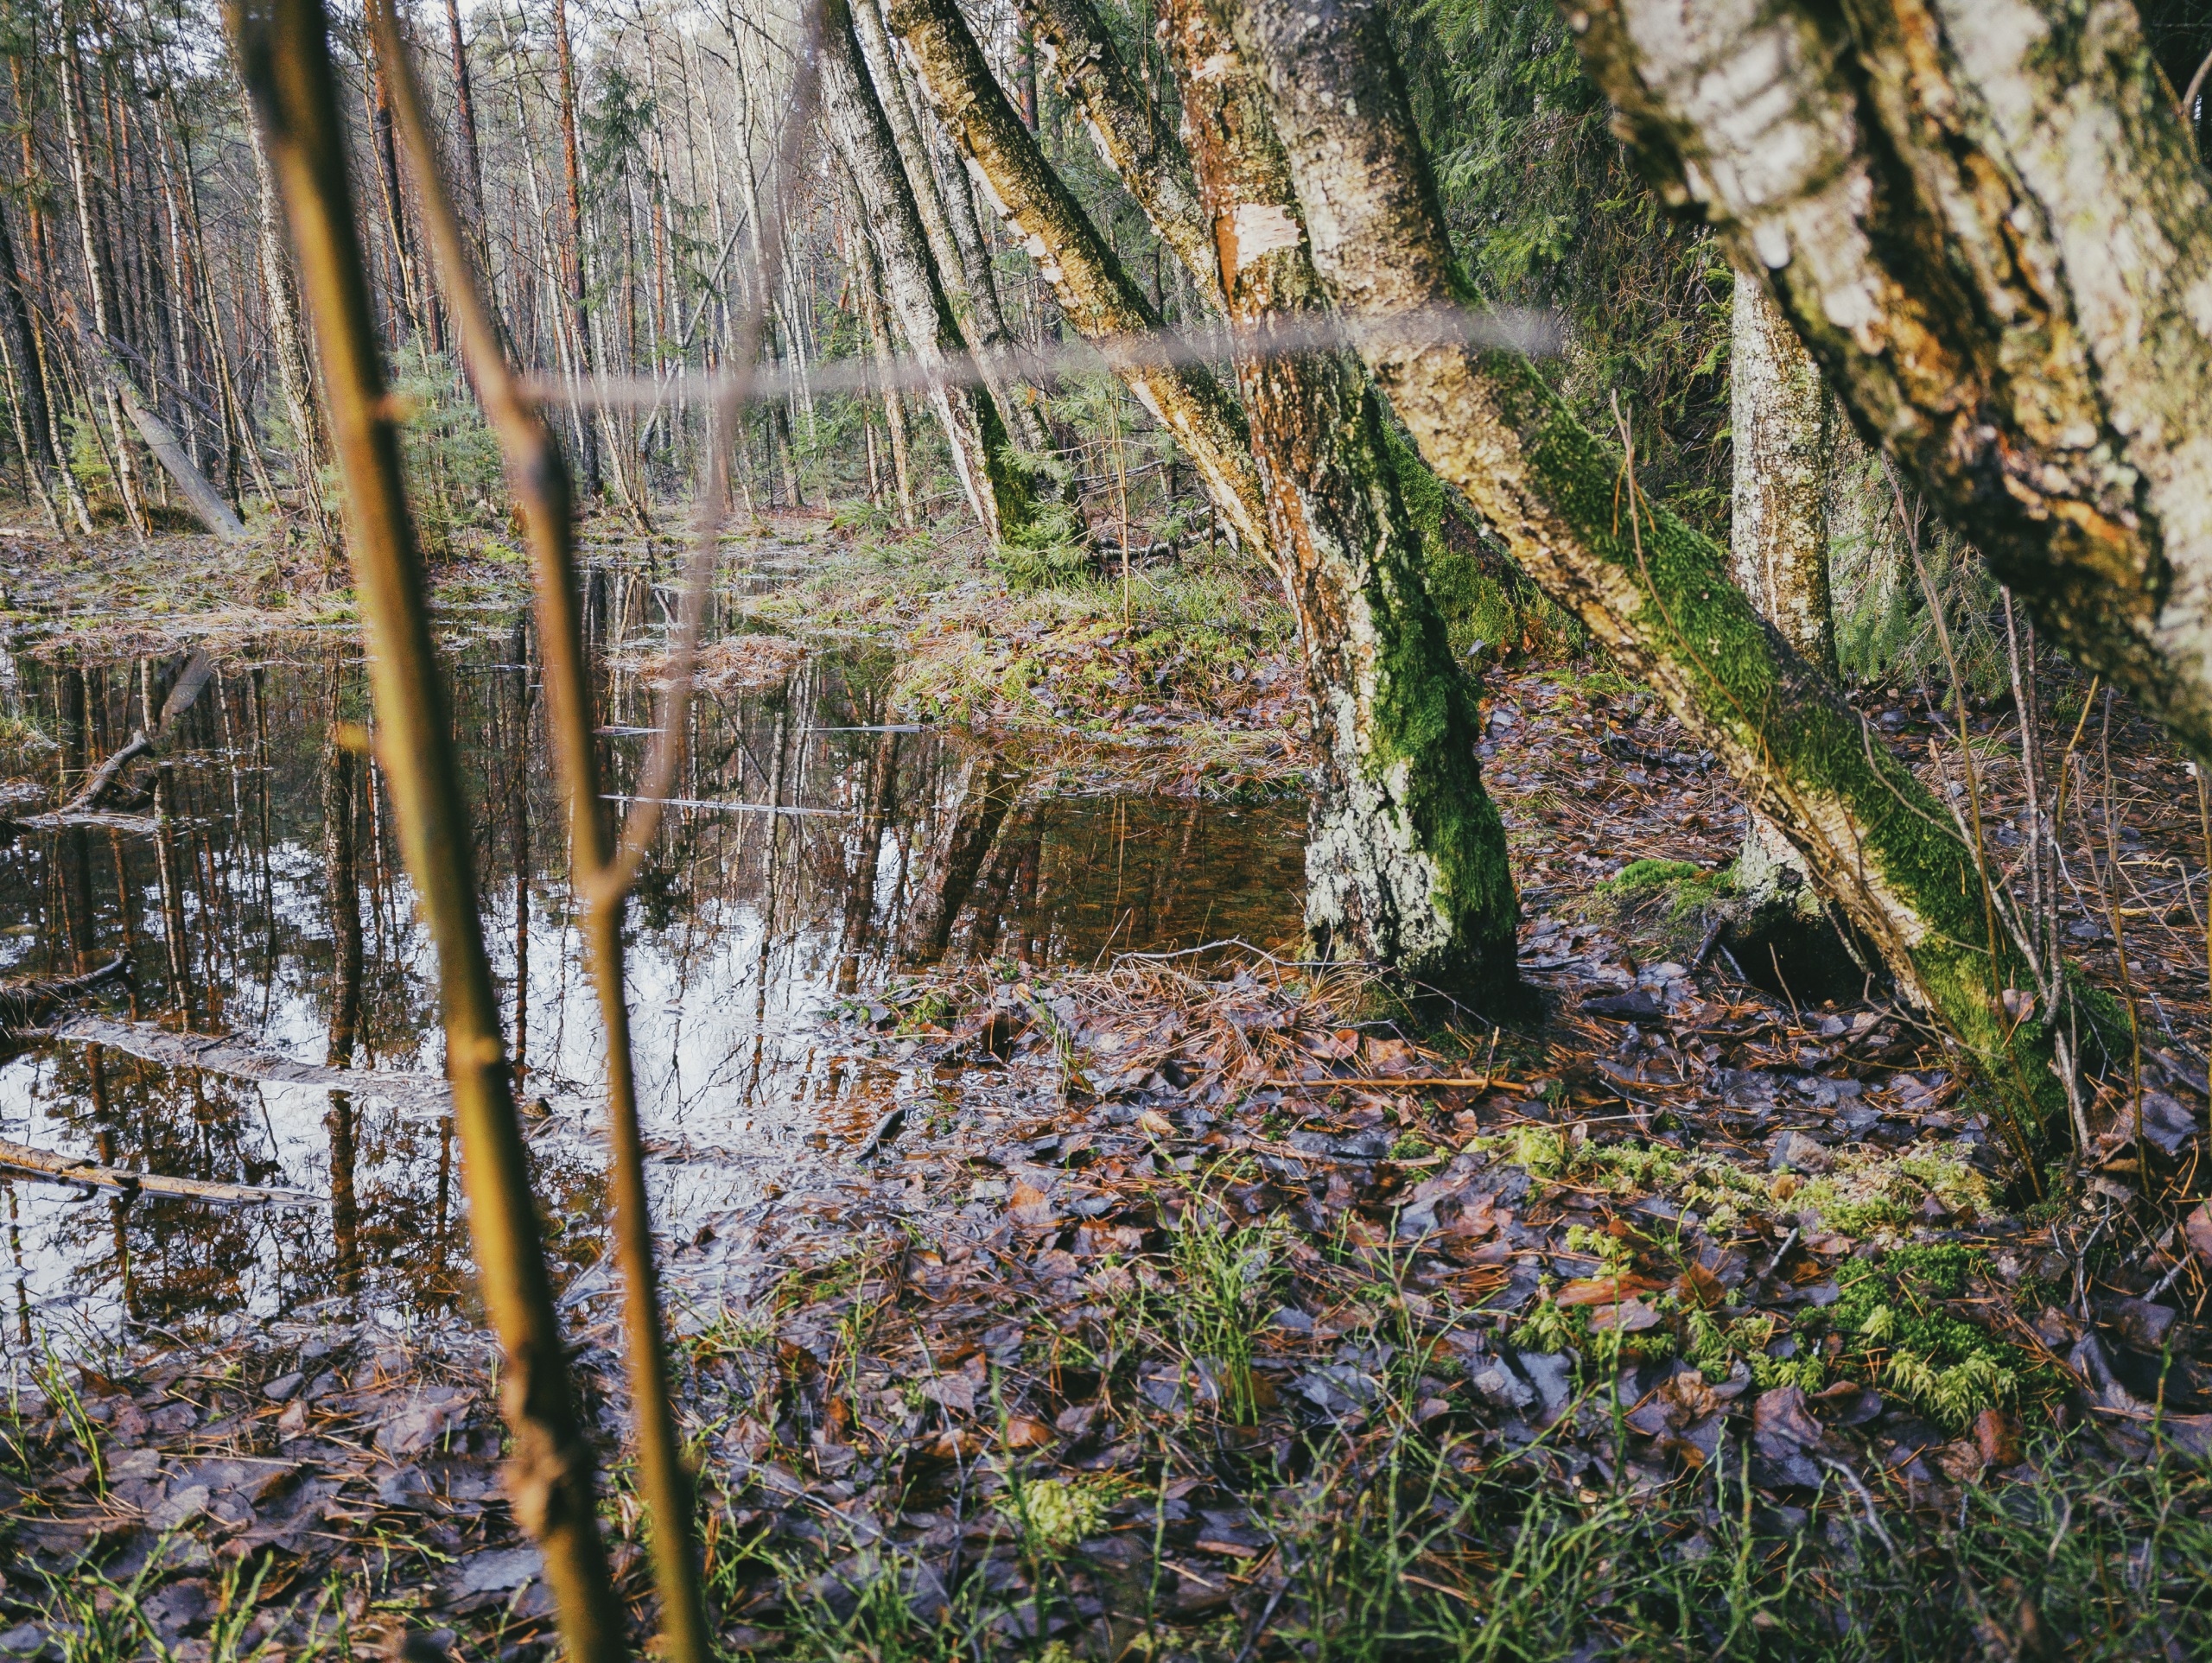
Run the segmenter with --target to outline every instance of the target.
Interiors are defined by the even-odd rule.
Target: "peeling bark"
[[[1853,0],[1841,8],[1796,0],[1580,0],[1569,15],[1588,68],[1618,107],[1617,124],[1668,199],[1713,225],[1740,268],[1761,270],[1848,409],[2071,655],[2133,691],[2201,758],[2212,759],[2212,192],[2127,0]]]
[[[1275,561],[1298,624],[1322,770],[1307,847],[1306,929],[1319,955],[1368,956],[1428,981],[1499,990],[1515,982],[1516,904],[1502,825],[1480,783],[1472,685],[1457,663],[1421,576],[1419,537],[1402,504],[1385,442],[1381,407],[1357,361],[1343,351],[1240,353],[1236,371],[1252,432]],[[1294,321],[1324,303],[1287,162],[1256,77],[1238,51],[1216,0],[1169,0],[1160,25],[1183,81],[1184,124],[1229,318],[1249,331]]]
[[[2041,1020],[2007,1019],[2002,991],[2035,986],[2010,938],[1992,924],[1977,867],[1945,810],[1866,728],[1833,681],[1808,666],[1732,582],[1726,552],[1640,495],[1630,458],[1583,430],[1525,359],[1474,349],[1409,322],[1363,331],[1363,352],[1432,467],[1462,491],[1529,574],[1580,618],[1622,666],[1649,682],[1687,727],[1726,761],[1755,808],[1783,828],[1823,891],[1876,944],[1907,996],[1937,1017],[2021,1107],[2030,1138],[2055,1125],[2065,1101],[2050,1071],[2051,1037]],[[1316,263],[1338,303],[1357,319],[1379,322],[1467,298],[1376,0],[1249,0],[1241,24],[1268,69],[1269,92],[1307,217]]]

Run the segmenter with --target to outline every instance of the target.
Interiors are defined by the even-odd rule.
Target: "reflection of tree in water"
[[[254,1087],[70,1047],[25,1062],[48,1143],[182,1177],[300,1185],[331,1195],[329,1214],[39,1196],[47,1242],[99,1297],[170,1325],[237,1306],[245,1288],[262,1309],[280,1309],[344,1291],[442,1309],[468,1298],[456,1150],[448,1128],[381,1103],[365,1076],[378,1069],[431,1072],[442,1062],[431,957],[403,876],[380,772],[346,728],[371,720],[359,656],[319,643],[247,674],[228,666],[187,715],[156,785],[174,819],[166,844],[104,833],[32,838],[0,850],[0,924],[32,926],[46,970],[126,955],[128,1013],[356,1069],[362,1089],[270,1114]],[[1191,803],[1050,796],[1051,772],[939,732],[889,732],[893,654],[816,652],[773,687],[707,689],[696,703],[677,795],[834,813],[671,812],[632,914],[647,1114],[677,1126],[701,1103],[782,1139],[852,1089],[856,1075],[821,1047],[806,1013],[826,998],[875,984],[917,955],[1088,960],[1103,949],[1237,933],[1271,941],[1298,917],[1296,808],[1230,810]],[[546,753],[530,631],[512,619],[454,660],[453,709],[474,812],[476,866],[496,969],[502,974],[524,1095],[595,1090],[597,1020],[583,994],[569,904],[563,803]],[[179,660],[24,670],[23,694],[63,742],[56,771],[76,779],[161,703]],[[658,690],[638,667],[657,638],[638,634],[640,583],[608,593],[596,627],[629,632],[596,686],[608,792],[635,791]],[[599,1158],[571,1139],[550,1139],[537,1177],[551,1256],[570,1266],[594,1260],[601,1242]]]

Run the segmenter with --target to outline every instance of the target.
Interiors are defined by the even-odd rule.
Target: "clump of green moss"
[[[1701,869],[1692,862],[1659,859],[1642,859],[1630,862],[1597,886],[1597,892],[1611,897],[1622,898],[1697,876]]]
[[[1083,1540],[1099,1533],[1122,1491],[1122,1482],[1109,1474],[1030,1482],[1009,1489],[997,1499],[997,1509],[1020,1532],[1031,1552],[1039,1558],[1059,1559]]]
[[[2048,1366],[1945,1309],[1945,1302],[1963,1298],[1970,1282],[1986,1266],[1986,1254],[1955,1243],[1896,1247],[1878,1260],[1851,1260],[1838,1273],[1839,1300],[1808,1322],[1840,1336],[1844,1344],[1836,1366],[1910,1403],[1952,1431],[1964,1430],[1983,1411],[2052,1391],[2059,1385]]]

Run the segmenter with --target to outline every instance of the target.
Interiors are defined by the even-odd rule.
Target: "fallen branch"
[[[127,814],[99,810],[66,809],[16,816],[4,822],[20,829],[55,830],[70,828],[102,829],[125,835],[150,836],[157,835],[165,825],[174,828],[185,822],[159,816]]]
[[[215,660],[204,651],[195,651],[188,660],[167,696],[150,736],[142,728],[100,765],[77,796],[56,811],[61,814],[90,812],[113,786],[125,767],[134,758],[161,750],[178,719],[190,709],[215,674]]]
[[[274,1203],[327,1204],[327,1197],[303,1190],[240,1185],[127,1171],[0,1139],[0,1168],[30,1172],[55,1180],[133,1193],[142,1192],[230,1203]]]
[[[242,1044],[228,1038],[181,1034],[148,1024],[120,1022],[91,1014],[68,1018],[45,1030],[48,1037],[97,1044],[160,1064],[198,1069],[236,1078],[350,1092],[385,1101],[403,1109],[443,1115],[450,1111],[450,1095],[446,1081],[433,1076],[349,1070],[308,1063]]]

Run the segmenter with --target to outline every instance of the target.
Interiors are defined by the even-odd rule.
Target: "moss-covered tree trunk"
[[[2212,759],[2212,189],[2133,6],[2121,0],[1577,0],[1568,14],[1588,68],[1618,110],[1617,124],[1668,199],[1713,225],[1738,265],[1759,268],[1854,419],[2026,604],[2046,637],[2139,696],[2201,758]]]
[[[1129,338],[1158,330],[1160,320],[1048,163],[996,82],[950,0],[894,0],[891,22],[912,54],[925,85],[1011,225],[1038,261],[1071,325],[1094,342],[1191,455],[1211,498],[1249,545],[1269,552],[1298,619],[1325,773],[1308,859],[1308,920],[1317,941],[1335,954],[1379,962],[1421,980],[1480,990],[1513,981],[1516,908],[1501,825],[1479,783],[1471,693],[1419,578],[1416,543],[1385,460],[1380,412],[1357,364],[1335,353],[1240,364],[1239,379],[1259,416],[1249,428],[1236,403],[1203,369],[1167,364]],[[1218,150],[1222,241],[1206,240],[1212,284],[1234,270],[1240,321],[1258,327],[1314,304],[1319,296],[1289,211],[1287,181],[1253,86],[1240,80],[1235,92],[1251,148],[1248,156],[1226,137]],[[1290,242],[1238,247],[1236,229],[1257,224],[1292,229]],[[1249,175],[1244,195],[1228,181]]]
[[[1380,405],[1358,361],[1345,351],[1268,352],[1265,332],[1303,321],[1324,305],[1288,170],[1259,85],[1230,41],[1228,13],[1213,0],[1168,0],[1160,23],[1182,82],[1184,125],[1228,316],[1250,342],[1236,355],[1236,375],[1262,479],[1272,548],[1300,628],[1323,777],[1313,814],[1307,854],[1307,930],[1321,955],[1373,955],[1429,980],[1504,986],[1515,980],[1516,905],[1500,821],[1480,784],[1472,683],[1452,657],[1445,629],[1421,579],[1419,543],[1391,467]]]
[[[946,435],[956,473],[976,518],[994,542],[1016,538],[1027,529],[1034,511],[1025,467],[991,396],[968,374],[966,349],[932,259],[912,193],[881,105],[876,98],[847,0],[824,0],[820,90],[826,127],[855,185],[881,270],[886,296],[928,384],[930,403]]]
[[[1640,495],[1628,458],[1583,429],[1524,359],[1474,349],[1423,322],[1432,308],[1467,301],[1390,47],[1384,17],[1375,0],[1247,0],[1239,28],[1262,61],[1321,272],[1338,305],[1370,326],[1406,318],[1396,328],[1363,327],[1361,349],[1429,461],[1504,539],[1522,568],[1578,614],[1618,661],[1652,685],[1680,720],[1725,759],[1754,806],[1781,827],[1824,892],[1875,943],[1906,994],[1942,1022],[2020,1108],[2024,1145],[2036,1140],[2063,1110],[2044,1012],[2016,1020],[2005,1013],[2005,991],[2034,985],[1988,902],[1978,866],[1947,812],[1867,730],[1831,679],[1805,664],[1733,583],[1727,553]]]
[[[1827,398],[1818,370],[1757,277],[1738,273],[1732,295],[1731,373],[1732,466],[1731,550],[1736,580],[1758,612],[1810,667],[1834,676],[1837,672],[1828,569]],[[1737,868],[1738,886],[1758,905],[1805,901],[1803,863],[1779,828],[1752,808]]]

